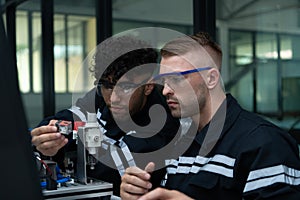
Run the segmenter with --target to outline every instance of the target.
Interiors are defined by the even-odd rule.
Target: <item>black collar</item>
[[[198,132],[195,141],[198,143],[203,146],[201,148],[204,153],[202,154],[208,154],[211,149],[212,145],[216,144],[219,140],[220,141],[232,126],[238,117],[242,109],[234,97],[230,94],[226,94],[226,98],[212,119],[202,130]],[[207,135],[208,137],[205,136]]]

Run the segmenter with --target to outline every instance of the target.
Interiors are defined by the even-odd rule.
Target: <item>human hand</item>
[[[61,133],[57,132],[57,128],[54,124],[58,121],[56,120],[51,120],[47,126],[43,126],[36,128],[31,131],[32,140],[32,144],[36,146],[37,150],[41,152],[43,155],[48,156],[54,156],[58,151],[61,148],[66,144],[68,143],[68,139],[63,135]]]
[[[191,200],[193,199],[189,197],[183,193],[180,192],[176,190],[169,190],[162,188],[157,188],[152,191],[149,192],[137,200]]]
[[[135,200],[142,196],[144,194],[148,192],[148,190],[152,188],[152,185],[150,181],[152,171],[153,173],[155,166],[155,164],[151,162],[144,168],[146,169],[143,170],[137,167],[130,167],[126,169],[125,173],[122,177],[122,182],[120,188],[120,193],[122,200]]]

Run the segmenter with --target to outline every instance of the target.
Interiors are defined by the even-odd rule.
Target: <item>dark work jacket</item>
[[[286,132],[258,116],[242,109],[231,95],[227,95],[227,102],[222,103],[226,106],[226,110],[218,111],[211,122],[197,134],[186,152],[178,159],[170,159],[168,162],[167,174],[164,183],[166,188],[178,190],[195,199],[208,200],[221,199],[219,200],[263,199],[300,200],[300,164],[298,147],[294,139]],[[222,127],[221,135],[215,133],[217,127]],[[187,144],[186,143],[178,143],[177,149]],[[222,113],[226,115],[225,124],[222,118]],[[217,137],[208,137],[212,134],[216,134]],[[187,137],[193,133],[187,133]]]
[[[165,100],[160,91],[156,87],[151,94],[147,98],[147,102],[141,111],[132,116],[133,120],[142,130],[136,129],[136,136],[142,135],[145,137],[141,138],[135,137],[135,134],[127,135],[118,127],[112,117],[111,113],[105,104],[103,97],[96,94],[94,89],[89,92],[83,97],[77,100],[76,104],[80,109],[81,111],[95,113],[99,107],[102,114],[101,119],[107,121],[104,127],[107,131],[104,135],[115,140],[119,140],[121,136],[131,152],[144,153],[155,151],[160,149],[175,139],[175,136],[179,128],[179,120],[172,117]],[[121,179],[119,172],[115,169],[115,165],[111,157],[110,151],[109,147],[107,150],[100,148],[97,157],[100,161],[97,162],[94,170],[88,170],[88,176],[97,179],[105,181],[113,184],[114,194],[119,196]],[[142,128],[150,123],[149,110],[152,106],[157,104],[162,105],[167,115],[166,121],[163,127],[159,132],[155,134],[150,130],[146,130]],[[61,119],[73,121],[77,118],[70,110],[62,110],[55,115],[44,119],[38,126],[47,125],[51,119]],[[65,167],[61,164],[65,154],[77,148],[75,142],[69,137],[69,142],[66,147],[60,150],[56,156],[54,156],[54,160],[57,160],[62,168]],[[154,172],[151,180],[154,187],[159,186],[161,180],[165,173],[165,169],[159,169]],[[145,156],[141,158],[140,154],[136,161],[137,167],[144,168],[147,163],[153,161],[153,156]],[[124,163],[124,168],[128,167],[126,160]],[[122,155],[120,149],[118,149],[119,154]],[[154,136],[147,137],[147,134]],[[161,164],[158,166],[162,166],[165,164]],[[121,156],[124,162],[124,157]],[[137,155],[133,157],[136,159]]]

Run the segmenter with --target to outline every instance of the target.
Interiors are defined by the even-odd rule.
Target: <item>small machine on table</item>
[[[87,122],[79,124],[79,126],[75,125],[76,127],[74,131],[72,129],[72,124],[68,122],[64,121],[58,121],[56,125],[58,127],[58,131],[62,133],[67,135],[73,132],[73,137],[77,142],[77,171],[75,177],[62,177],[58,180],[56,173],[55,174],[56,163],[52,161],[42,161],[39,159],[45,167],[44,176],[46,179],[45,185],[43,190],[43,194],[45,199],[56,199],[54,200],[63,199],[105,199],[103,200],[110,199],[113,193],[113,185],[109,183],[98,180],[92,179],[87,177],[87,167],[93,168],[97,160],[93,156],[96,152],[96,148],[100,147],[103,140],[103,133],[100,131],[98,123],[97,124],[96,114],[92,113],[88,113]],[[58,181],[63,180],[61,183]]]

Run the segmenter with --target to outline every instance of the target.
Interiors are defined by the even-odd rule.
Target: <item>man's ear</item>
[[[207,79],[206,78],[207,82],[206,83],[208,88],[211,89],[212,89],[218,84],[220,76],[219,70],[215,68],[213,68],[209,70],[206,75]]]
[[[148,95],[150,95],[154,88],[154,84],[150,83],[147,83],[145,86],[144,94],[147,96]]]

